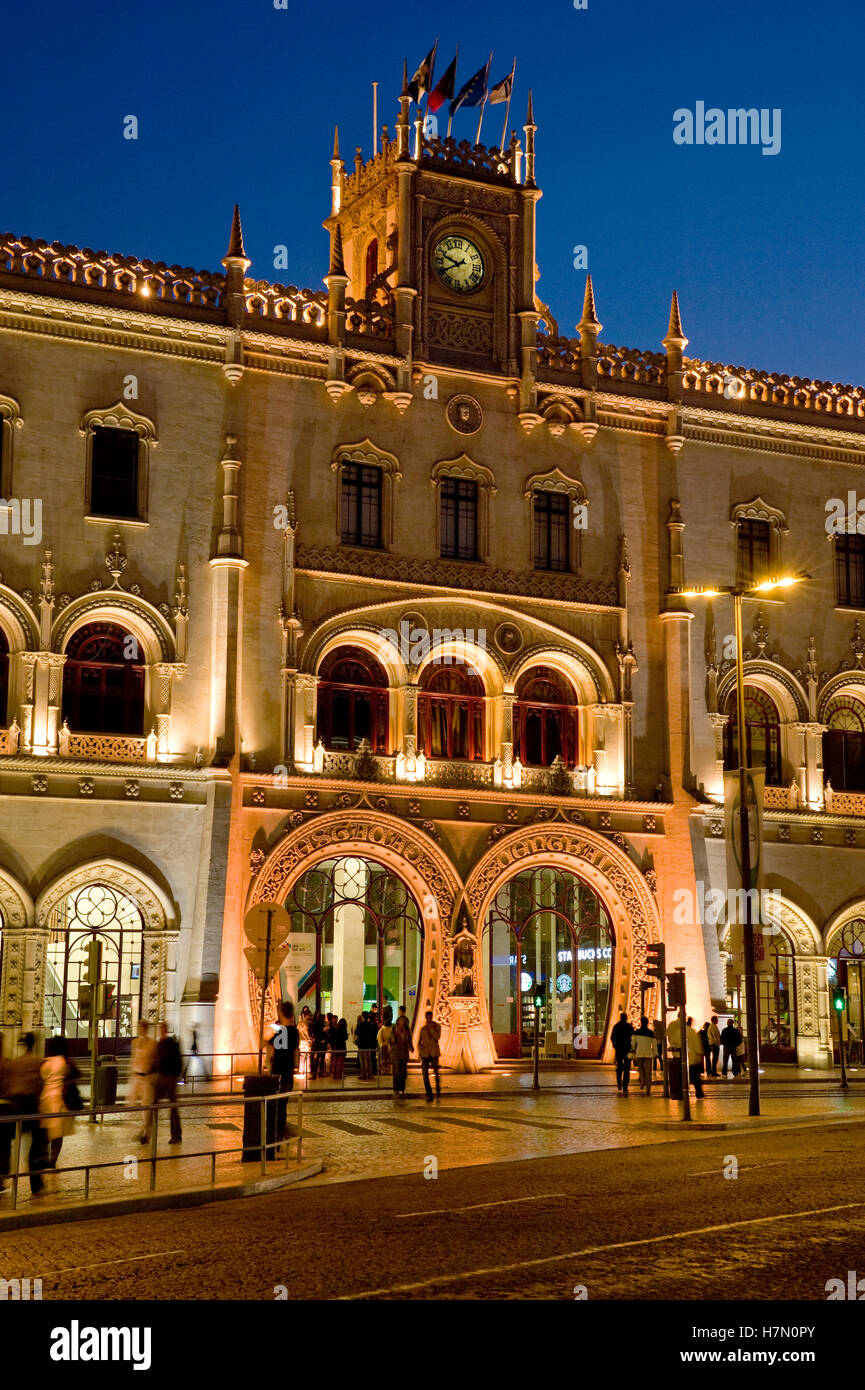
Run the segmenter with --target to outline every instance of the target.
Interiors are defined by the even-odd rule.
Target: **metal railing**
[[[327,1081],[333,1087],[345,1088],[347,1068],[357,1080],[375,1082],[379,1088],[383,1080],[390,1085],[393,1064],[388,1056],[382,1059],[381,1048],[367,1049],[348,1048],[343,1053],[327,1049],[324,1053],[301,1050],[295,1074],[295,1085],[304,1090],[309,1090],[314,1082]],[[229,1070],[223,1074],[205,1066],[203,1074],[198,1077],[188,1066],[182,1083],[194,1094],[197,1084],[228,1083],[229,1095],[234,1093],[236,1080],[241,1080],[257,1067],[259,1053],[199,1053],[186,1056],[185,1061],[213,1062],[222,1058],[229,1058]],[[243,1070],[235,1070],[235,1059],[242,1059],[252,1064]],[[336,1060],[337,1074],[332,1071]]]
[[[65,1165],[61,1168],[52,1167],[47,1159],[35,1169],[21,1169],[22,1143],[25,1126],[41,1129],[46,1121],[52,1119],[89,1118],[94,1114],[116,1117],[149,1111],[151,1118],[148,1153],[145,1160],[149,1167],[149,1192],[155,1192],[158,1164],[210,1158],[210,1187],[216,1186],[216,1159],[236,1154],[248,1155],[257,1153],[261,1177],[267,1176],[268,1166],[280,1162],[277,1151],[296,1142],[295,1161],[302,1161],[303,1129],[303,1096],[301,1092],[277,1092],[269,1095],[250,1097],[213,1097],[170,1102],[168,1109],[175,1108],[179,1116],[200,1108],[237,1108],[251,1106],[260,1108],[258,1140],[235,1147],[162,1155],[158,1153],[160,1103],[145,1105],[87,1106],[83,1111],[28,1114],[8,1114],[0,1110],[0,1136],[4,1127],[14,1125],[15,1131],[10,1146],[9,1173],[0,1172],[0,1181],[11,1180],[12,1211],[17,1209],[20,1183],[34,1175],[44,1181],[46,1175],[84,1172],[84,1202],[89,1201],[91,1172],[128,1166],[129,1154],[113,1160]],[[294,1133],[282,1139],[270,1138],[268,1128],[268,1106],[287,1105],[292,1099],[296,1105],[296,1125],[292,1126]],[[291,1156],[286,1152],[282,1157],[286,1168]]]

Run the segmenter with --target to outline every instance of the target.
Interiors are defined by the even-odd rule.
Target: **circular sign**
[[[533,978],[528,972],[522,971],[521,974],[521,991],[524,993],[529,992],[532,988],[533,982]]]
[[[474,397],[466,394],[459,394],[452,397],[449,401],[446,408],[446,418],[452,429],[467,436],[476,433],[480,428],[483,422],[483,413],[479,403]]]
[[[289,914],[283,905],[274,901],[264,901],[256,904],[247,911],[244,918],[244,930],[247,938],[253,947],[266,948],[269,930],[271,948],[284,943],[290,931],[291,921]]]

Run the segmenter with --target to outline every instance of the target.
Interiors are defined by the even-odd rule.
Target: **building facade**
[[[687,968],[688,1007],[698,1020],[740,1003],[727,920],[707,921],[705,894],[726,887],[722,770],[733,763],[731,618],[722,599],[691,603],[677,589],[806,568],[813,578],[781,599],[745,600],[750,758],[766,770],[763,882],[773,893],[760,1002],[763,1055],[819,1066],[830,1063],[829,985],[843,979],[861,1028],[865,890],[857,849],[865,848],[865,555],[858,531],[826,532],[827,501],[848,498],[865,455],[865,391],[690,359],[675,294],[660,353],[605,346],[590,279],[576,339],[566,339],[536,293],[534,116],[504,150],[426,138],[403,90],[394,137],[347,170],[336,144],[330,166],[329,261],[322,292],[251,279],[237,211],[221,274],[7,236],[0,238],[0,1025],[8,1043],[24,1028],[61,1032],[86,1046],[85,946],[98,935],[111,991],[101,1026],[105,1049],[126,1048],[138,1018],[163,1019],[221,1059],[257,1047],[260,989],[247,966],[244,915],[255,903],[284,903],[293,923],[265,1008],[280,994],[353,1019],[363,1007],[405,1005],[417,1028],[427,1007],[443,1023],[445,1062],[471,1070],[523,1054],[534,1027],[534,981],[546,982],[541,1029],[549,1053],[603,1057],[618,1010],[640,1014],[648,944],[664,940],[668,964]]]

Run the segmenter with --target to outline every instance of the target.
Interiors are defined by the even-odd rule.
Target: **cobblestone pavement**
[[[43,1278],[45,1300],[252,1300],[270,1303],[276,1337],[296,1329],[296,1310],[276,1307],[274,1299],[556,1299],[572,1303],[579,1285],[591,1299],[691,1300],[715,1321],[710,1301],[749,1299],[768,1307],[776,1299],[825,1300],[827,1280],[861,1268],[865,1207],[858,1185],[863,1169],[861,1126],[840,1120],[824,1126],[718,1135],[694,1134],[690,1142],[651,1142],[615,1149],[443,1169],[435,1182],[422,1171],[336,1186],[312,1184],[196,1210],[164,1211],[10,1232],[0,1239],[0,1278]],[[669,1308],[655,1330],[661,1340],[644,1351],[653,1363],[670,1329]],[[619,1336],[633,1336],[625,1307],[619,1307]],[[787,1310],[772,1322],[809,1322],[809,1317]],[[556,1109],[552,1099],[537,1102],[535,1118]],[[736,1321],[766,1318],[757,1308],[744,1315],[740,1304]]]
[[[401,1103],[384,1089],[344,1096],[303,1096],[303,1159],[322,1159],[326,1171],[305,1183],[309,1186],[422,1171],[432,1158],[441,1169],[670,1142],[690,1137],[687,1124],[673,1129],[664,1126],[679,1119],[681,1107],[657,1094],[648,1099],[632,1088],[628,1097],[618,1096],[611,1068],[597,1068],[574,1083],[574,1072],[544,1073],[540,1092],[531,1091],[531,1075],[445,1077],[443,1099],[427,1104],[417,1076],[410,1077],[411,1094]],[[56,1197],[31,1198],[26,1180],[19,1187],[19,1208],[84,1199],[84,1173],[62,1172],[78,1164],[115,1162],[117,1167],[91,1170],[90,1194],[93,1199],[144,1194],[150,1190],[149,1148],[137,1143],[138,1120],[121,1110],[96,1127],[80,1119],[74,1134],[64,1141]],[[169,1147],[167,1115],[161,1115],[159,1153],[157,1190],[210,1184],[214,1160],[189,1155],[214,1150],[217,1182],[248,1180],[259,1175],[258,1163],[241,1164],[239,1154],[243,1121],[240,1095],[231,1101],[199,1096],[197,1105],[183,1108],[183,1144]],[[865,1088],[844,1093],[823,1084],[782,1088],[766,1084],[762,1107],[763,1118],[777,1120],[824,1116],[865,1117]],[[691,1102],[695,1121],[746,1121],[749,1091],[746,1082],[721,1081],[707,1086],[705,1100]],[[296,1119],[296,1097],[289,1098],[289,1121]],[[11,1206],[9,1195],[0,1199],[0,1213]]]

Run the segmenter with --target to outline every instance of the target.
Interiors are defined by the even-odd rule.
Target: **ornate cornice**
[[[424,560],[372,552],[367,556],[354,549],[350,555],[336,548],[300,546],[297,552],[297,572],[315,576],[339,575],[347,578],[407,587],[426,587],[479,596],[498,597],[504,595],[528,597],[566,605],[610,609],[619,608],[617,585],[594,583],[559,574],[539,571],[513,572],[476,564],[468,565],[438,559]]]

